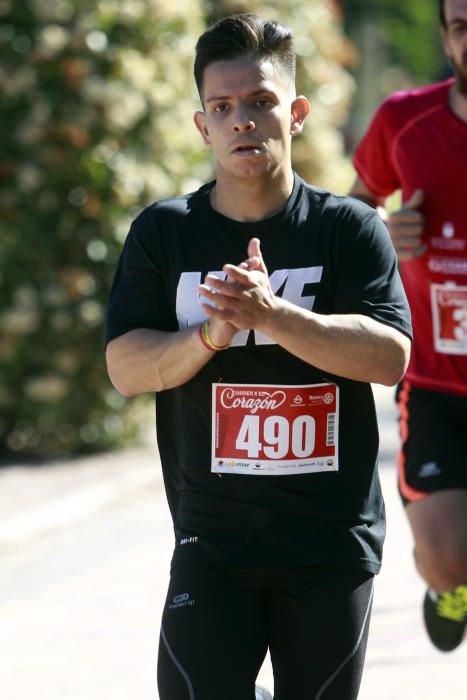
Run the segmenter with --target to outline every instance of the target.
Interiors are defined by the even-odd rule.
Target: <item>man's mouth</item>
[[[242,154],[251,154],[258,153],[262,150],[259,144],[253,144],[241,144],[237,146],[233,149],[233,153]]]

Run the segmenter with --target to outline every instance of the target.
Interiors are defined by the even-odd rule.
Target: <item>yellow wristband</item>
[[[228,349],[231,346],[228,344],[221,346],[215,344],[211,339],[209,335],[209,320],[205,320],[200,329],[200,337],[203,343],[208,350],[215,351],[219,351]]]

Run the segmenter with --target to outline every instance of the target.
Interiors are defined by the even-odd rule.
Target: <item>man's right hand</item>
[[[386,223],[399,259],[400,260],[410,260],[423,254],[426,250],[426,245],[422,243],[422,236],[424,225],[424,218],[419,208],[423,202],[424,194],[421,189],[417,189],[412,195],[410,199],[406,201],[400,209],[389,214]]]

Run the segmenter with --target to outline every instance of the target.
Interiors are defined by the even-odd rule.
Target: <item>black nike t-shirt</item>
[[[300,360],[257,331],[238,331],[229,350],[218,352],[188,383],[156,394],[157,437],[168,501],[173,519],[177,546],[187,555],[243,566],[279,566],[328,565],[378,572],[385,530],[384,507],[377,470],[378,432],[371,385],[334,376]],[[282,212],[261,222],[235,222],[212,209],[208,196],[213,182],[191,194],[158,202],[146,208],[134,221],[122,252],[110,297],[107,319],[107,342],[131,330],[143,327],[171,332],[200,323],[205,318],[197,288],[209,271],[221,275],[224,263],[238,264],[247,257],[248,240],[258,237],[274,293],[295,304],[321,314],[361,313],[411,336],[410,312],[398,273],[395,253],[387,229],[375,211],[358,201],[311,186],[295,175],[293,192]],[[339,390],[338,470],[284,475],[215,473],[211,471],[212,431],[212,384],[286,386],[311,385],[333,383]]]

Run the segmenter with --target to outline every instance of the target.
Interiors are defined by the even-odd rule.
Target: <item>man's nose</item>
[[[233,128],[235,132],[251,131],[255,129],[255,123],[248,112],[245,106],[239,105],[236,110],[234,115]]]

